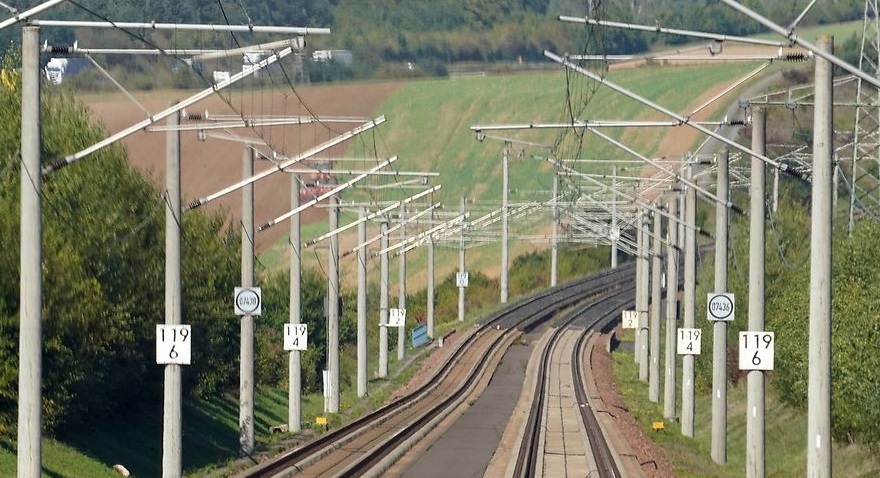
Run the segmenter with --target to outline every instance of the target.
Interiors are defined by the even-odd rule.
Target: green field
[[[378,108],[375,115],[385,115],[389,120],[380,127],[377,140],[381,155],[396,155],[400,158],[394,166],[401,171],[429,171],[441,173],[431,183],[443,185],[438,198],[446,211],[458,211],[461,196],[476,200],[467,208],[483,212],[500,207],[502,181],[501,154],[504,142],[490,137],[479,143],[470,128],[475,125],[488,125],[565,122],[566,76],[561,70],[501,76],[482,76],[411,81]],[[731,83],[755,68],[755,63],[679,66],[648,66],[609,72],[607,79],[685,117],[704,102],[703,92]],[[510,170],[511,202],[548,199],[552,184],[553,167],[543,159],[548,153],[546,149],[527,145],[511,153]],[[598,87],[581,118],[590,120],[672,120],[606,87]],[[616,128],[602,131],[622,141],[643,155],[652,157],[669,132],[670,128],[644,128],[627,130]],[[500,247],[494,243],[468,252],[468,269],[485,271],[489,276],[498,276]],[[636,159],[600,138],[586,134],[583,151],[592,159]],[[560,133],[553,130],[499,131],[496,136],[552,146]],[[284,237],[260,258],[267,270],[287,270],[287,241]],[[412,288],[425,287],[424,251],[415,251],[411,269],[417,276],[408,278]],[[437,277],[444,277],[457,267],[457,254],[451,252],[437,259]],[[524,224],[511,223],[511,228],[530,232],[547,231],[549,216],[541,222]],[[376,200],[397,200],[414,192],[393,190],[385,193],[372,193],[369,198]],[[304,228],[303,239],[308,240],[327,231],[327,222],[320,222]],[[511,246],[511,257],[547,246],[514,242]],[[571,80],[573,94],[582,94],[595,84],[580,77]],[[341,267],[350,287],[354,287],[354,260],[342,260]],[[729,96],[708,107],[707,112],[721,112],[735,97]],[[317,267],[317,260],[326,263],[326,254],[304,254],[308,264]],[[360,199],[355,193],[345,201]]]

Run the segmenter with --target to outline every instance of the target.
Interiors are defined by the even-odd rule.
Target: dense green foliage
[[[155,326],[164,318],[164,211],[162,198],[150,181],[128,165],[124,150],[112,146],[45,178],[43,185],[43,365],[44,427],[50,431],[96,416],[161,402],[162,368],[155,365]],[[193,365],[184,373],[185,389],[192,394],[211,394],[228,387],[235,374],[237,327],[230,313],[229,294],[237,280],[238,258],[235,237],[223,233],[223,218],[195,213],[184,216],[183,257],[184,322],[194,325]],[[12,433],[15,421],[18,353],[19,185],[20,84],[16,81],[11,88],[0,87],[0,230],[0,423],[4,432]],[[79,150],[101,139],[105,133],[90,123],[86,109],[66,94],[46,90],[42,103],[42,155],[44,163]]]
[[[860,221],[850,238],[845,225],[841,220],[834,229],[832,297],[832,381],[833,433],[836,439],[879,445],[880,437],[876,424],[880,419],[880,360],[871,350],[880,339],[880,299],[874,291],[880,276],[880,243],[876,240],[880,227],[875,221]],[[798,407],[807,407],[810,282],[810,246],[803,233],[810,229],[809,198],[804,199],[801,186],[784,190],[778,213],[768,216],[766,244],[766,329],[776,333],[775,369],[770,375],[770,382],[786,404]],[[748,218],[739,218],[732,226],[732,231],[741,231],[731,238],[732,258],[729,265],[729,288],[737,296],[737,320],[731,324],[728,336],[730,378],[735,382],[743,377],[737,366],[738,331],[747,329],[748,285]],[[699,383],[708,391],[711,383],[711,359],[698,361]],[[701,285],[696,297],[705,297],[711,286]],[[703,327],[708,334],[703,343],[711,343],[712,328]],[[711,275],[711,262],[704,268],[705,276]],[[711,284],[711,280],[702,280],[703,284]]]

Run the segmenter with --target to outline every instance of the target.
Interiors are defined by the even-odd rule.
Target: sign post
[[[677,353],[679,355],[701,355],[701,329],[693,328],[678,328]]]
[[[622,313],[622,328],[627,329],[634,329],[638,328],[639,315],[637,310],[624,310]]]
[[[397,327],[399,328],[404,327],[406,315],[406,309],[398,308],[390,308],[389,311],[389,318],[387,326],[390,327]]]
[[[241,316],[248,315],[256,316],[261,315],[261,308],[262,304],[260,287],[234,287],[234,303],[235,315]]]
[[[711,321],[719,321],[730,322],[734,320],[735,312],[735,298],[733,293],[709,293],[707,296],[707,318]]]
[[[303,351],[307,350],[308,334],[308,328],[307,324],[291,324],[284,324],[283,337],[283,349],[286,351]]]
[[[160,365],[174,364],[179,365],[191,365],[191,325],[178,325],[156,324],[156,363]]]
[[[744,331],[739,333],[739,366],[740,370],[749,370],[772,371],[774,368],[775,334],[773,332],[759,331]]]

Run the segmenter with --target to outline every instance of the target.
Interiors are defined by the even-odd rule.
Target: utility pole
[[[678,277],[677,273],[678,263],[678,225],[672,220],[678,215],[678,197],[674,193],[668,201],[669,218],[667,224],[668,233],[667,256],[667,282],[666,340],[664,357],[665,363],[664,400],[664,419],[674,419],[676,415],[676,385],[677,365],[676,342],[678,306]]]
[[[301,261],[301,222],[300,215],[296,214],[290,218],[290,277],[289,320],[291,324],[297,325],[301,323],[301,272],[302,268]],[[288,415],[288,428],[290,432],[297,432],[301,430],[301,406],[302,398],[301,375],[301,353],[298,349],[289,352],[289,392]],[[295,211],[300,205],[300,177],[296,174],[291,174],[291,209]]]
[[[649,345],[648,332],[649,320],[648,313],[650,281],[650,264],[648,259],[650,242],[649,227],[649,219],[647,211],[644,209],[640,216],[641,228],[640,227],[641,242],[639,258],[642,264],[642,272],[640,293],[641,297],[641,308],[639,311],[639,329],[638,333],[639,337],[639,379],[646,382],[648,381],[649,357],[649,353],[648,349]]]
[[[166,152],[166,203],[165,226],[165,325],[181,325],[182,310],[181,259],[181,189],[180,166],[180,133],[173,128],[167,133]],[[180,364],[166,364],[164,372],[163,454],[163,478],[176,478],[182,476],[182,372]],[[174,113],[168,117],[168,126],[175,127],[179,125],[180,113]]]
[[[241,317],[240,328],[240,371],[239,442],[241,456],[251,456],[254,451],[254,321],[253,315],[247,314]],[[253,183],[249,183],[242,188],[241,245],[241,288],[251,288],[254,284],[254,188]],[[243,163],[242,173],[245,180],[253,176],[254,172],[254,152],[251,146],[246,144],[243,153]]]
[[[508,299],[508,272],[509,252],[508,248],[509,208],[509,156],[510,142],[505,142],[502,155],[502,236],[500,294],[500,303],[507,303]]]
[[[749,274],[749,331],[763,331],[765,326],[764,290],[765,286],[765,174],[764,163],[756,157],[751,158],[750,197]],[[747,478],[762,478],[765,474],[765,429],[764,376],[762,371],[752,370],[747,373],[747,413],[746,464]],[[766,144],[766,121],[765,110],[759,106],[752,106],[752,151],[758,154],[764,155]]]
[[[434,278],[434,248],[435,246],[433,234],[429,238],[427,252],[427,302],[426,307],[427,333],[429,338],[434,339]],[[433,220],[433,209],[431,213]]]
[[[387,219],[383,219],[380,226],[381,237],[380,238],[380,248],[382,252],[380,255],[380,313],[379,342],[379,378],[386,378],[388,374],[388,308],[389,304],[388,289],[389,268],[388,257],[388,224]]]
[[[459,273],[462,278],[466,275],[465,264],[465,222],[461,226],[460,239],[459,264]],[[464,284],[459,284],[458,317],[459,322],[464,321],[465,315],[465,288]],[[460,211],[463,217],[465,213],[465,203],[466,199],[463,195],[460,200]]]
[[[650,337],[649,354],[650,358],[649,371],[649,400],[654,403],[659,402],[660,391],[659,380],[659,369],[661,316],[661,265],[661,254],[662,250],[661,237],[662,220],[660,214],[655,212],[653,216],[653,247],[651,271],[651,304],[649,333]]]
[[[367,348],[368,344],[367,313],[367,277],[366,238],[366,211],[364,207],[359,207],[358,244],[364,245],[357,251],[358,267],[357,316],[357,391],[358,397],[365,397],[367,390],[367,363],[368,357]]]
[[[41,457],[42,349],[42,263],[41,196],[41,167],[40,69],[39,65],[40,47],[40,27],[25,26],[22,30],[22,72],[20,210],[20,300],[17,450],[17,472],[19,478],[39,477],[42,471]],[[167,365],[178,369],[179,378],[179,365]],[[166,367],[166,384],[168,375]]]
[[[616,209],[617,195],[617,166],[612,166],[612,201],[611,224],[611,265],[612,269],[617,268],[618,264],[618,247],[619,233],[617,223],[617,213]]]
[[[715,463],[723,465],[727,460],[727,321],[715,321],[713,325],[713,388],[714,392],[712,396],[712,431],[711,454]],[[729,194],[729,151],[725,149],[719,153],[717,160],[717,186],[715,252],[714,287],[715,293],[727,293],[727,281],[728,233],[728,210],[727,205]]]
[[[824,59],[815,58],[815,98],[813,151],[814,149],[811,218],[810,329],[809,339],[808,410],[808,448],[807,477],[832,476],[831,432],[831,334],[832,224],[831,195],[833,139],[833,108],[832,65]],[[818,39],[818,49],[833,54],[833,37],[825,35]]]
[[[559,222],[558,199],[559,180],[558,175],[554,171],[552,193],[553,200],[552,211],[552,219],[553,225],[552,229],[551,250],[551,263],[550,286],[553,287],[557,285],[558,277],[558,232]]]
[[[406,310],[406,252],[402,250],[399,256],[398,291],[398,309]],[[404,326],[397,327],[398,349],[397,358],[399,362],[404,360],[405,354],[405,342],[406,336],[405,315],[404,318]],[[402,244],[406,241],[405,208],[401,204],[401,215],[400,240]]]
[[[338,234],[333,234],[329,240],[328,282],[327,333],[327,357],[329,380],[329,401],[326,413],[338,413],[339,409],[339,300],[339,239]],[[330,199],[330,205],[329,214],[330,218],[329,225],[331,231],[335,231],[338,227],[339,209],[339,194],[334,194]]]
[[[685,192],[686,200],[685,212],[686,216],[685,243],[685,258],[684,317],[684,328],[695,328],[696,246],[696,188],[687,185]],[[684,355],[682,359],[683,364],[681,429],[683,435],[693,438],[695,427],[695,392],[694,385],[695,357],[691,355]],[[692,181],[694,168],[692,158],[688,157],[688,179]]]
[[[642,258],[645,252],[643,241],[642,229],[643,225],[643,210],[639,207],[636,220],[636,228],[635,232],[637,245],[636,248],[636,287],[635,308],[639,318],[635,336],[634,362],[641,365],[641,339],[642,315],[646,308],[646,304],[642,302],[642,291],[644,288],[645,276],[644,265]],[[641,374],[641,368],[640,366],[639,378],[644,380]]]

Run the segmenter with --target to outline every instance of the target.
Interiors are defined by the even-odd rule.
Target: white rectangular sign
[[[707,296],[707,319],[710,321],[724,321],[726,322],[734,320],[735,304],[735,298],[733,293],[709,293]]]
[[[461,272],[461,271],[456,273],[456,286],[460,288],[467,288],[469,280],[468,273],[467,271]]]
[[[774,369],[775,335],[773,332],[758,331],[745,331],[739,333],[739,366],[740,370],[760,370],[769,371]]]
[[[307,350],[307,345],[308,335],[307,324],[284,324],[283,339],[283,349],[287,351],[303,351]]]
[[[387,326],[390,327],[404,327],[406,314],[406,309],[395,308],[391,308],[389,311],[389,320]]]
[[[156,327],[156,364],[165,364],[190,365],[191,361],[191,325],[172,325],[158,324]]]
[[[693,328],[678,328],[677,353],[680,355],[700,355],[701,351],[701,329]]]
[[[261,287],[234,287],[234,309],[235,315],[243,316],[247,315],[252,316],[257,316],[261,315]]]
[[[638,328],[639,318],[638,311],[632,310],[624,310],[622,313],[622,328],[627,329],[634,329]]]

